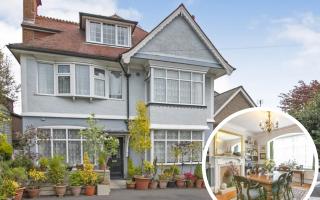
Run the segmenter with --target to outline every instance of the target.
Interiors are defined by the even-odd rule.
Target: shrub
[[[56,185],[63,185],[65,176],[66,174],[66,166],[64,162],[64,158],[60,156],[55,156],[49,160],[48,171],[48,175],[50,182]]]
[[[94,167],[92,163],[91,165],[89,158],[88,153],[85,153],[84,155],[84,159],[83,170],[80,171],[81,178],[83,182],[84,185],[92,185],[90,186],[96,185],[98,177],[97,175],[93,170]]]
[[[25,155],[17,155],[13,161],[12,162],[11,166],[14,167],[23,167],[28,171],[32,169],[33,167],[34,169],[34,165],[31,159],[27,158],[29,157]]]
[[[47,180],[47,177],[46,177],[44,172],[39,171],[35,169],[31,169],[28,173],[29,179],[30,181],[29,186],[32,188],[38,188],[40,183],[41,183]]]
[[[17,168],[13,168],[11,169],[12,175],[13,180],[14,180],[20,184],[20,185],[24,185],[25,183],[28,179],[28,178],[25,168],[21,167],[15,167]]]
[[[128,159],[128,178],[133,178],[133,177],[135,174],[135,167],[133,162],[131,158],[129,156]]]
[[[153,174],[155,169],[153,165],[154,164],[150,162],[145,160],[144,163],[144,169],[146,174],[148,175],[152,175]]]
[[[41,157],[38,162],[39,164],[40,169],[44,171],[46,171],[48,168],[49,163],[49,159],[45,157]]]
[[[0,134],[0,160],[10,160],[13,152],[13,147],[7,142],[7,138],[6,134]]]
[[[202,170],[202,168],[200,164],[197,164],[194,171],[194,175],[199,179],[203,179]]]
[[[16,194],[16,190],[19,188],[19,184],[16,181],[8,179],[4,179],[2,183],[0,185],[0,193],[2,197],[3,195],[4,199],[7,199],[12,197]]]
[[[83,181],[82,180],[80,171],[75,171],[71,173],[70,172],[69,178],[69,182],[70,186],[81,186],[83,185]]]

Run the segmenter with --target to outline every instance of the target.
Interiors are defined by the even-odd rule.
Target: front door
[[[116,155],[112,156],[108,162],[108,165],[110,169],[110,175],[111,179],[116,179],[123,178],[123,144],[124,140],[123,137],[119,137],[117,138],[119,141],[119,146],[118,151]]]

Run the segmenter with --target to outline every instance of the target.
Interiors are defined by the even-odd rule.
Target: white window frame
[[[37,77],[36,79],[37,83],[36,88],[37,94],[39,94],[45,96],[51,96],[55,94],[55,73],[56,73],[55,69],[54,62],[44,61],[38,61],[37,64]],[[54,75],[53,84],[53,93],[45,93],[39,92],[40,88],[39,87],[39,64],[47,64],[52,65],[53,69],[53,77]]]
[[[67,63],[58,63],[60,64],[55,64],[54,67],[55,68],[54,70],[55,78],[54,76],[55,88],[55,94],[61,96],[69,96],[73,94],[74,92],[73,86],[75,74],[75,69],[73,64]],[[59,93],[59,82],[58,80],[60,76],[69,76],[70,78],[70,93]],[[69,73],[59,73],[58,71],[58,67],[61,65],[68,65],[69,67]]]
[[[90,91],[91,96],[99,97],[104,98],[108,98],[109,91],[109,87],[107,87],[109,84],[109,78],[108,71],[103,68],[104,67],[93,66],[92,68],[91,79],[90,84],[93,85],[93,89],[91,90]],[[100,96],[95,94],[95,79],[102,80],[104,80],[105,86],[105,94],[104,96]],[[94,70],[97,69],[104,70],[105,74],[105,78],[103,79],[96,76],[95,77]]]
[[[205,72],[178,69],[161,67],[155,66],[151,66],[153,67],[150,67],[151,72],[150,85],[150,94],[151,100],[147,103],[151,103],[170,104],[184,105],[201,106],[205,106]],[[166,85],[165,98],[165,102],[157,101],[155,100],[154,87],[155,78],[154,71],[155,69],[164,70],[165,70],[165,77],[161,79],[165,79]],[[190,103],[181,103],[180,94],[180,89],[181,81],[187,81],[183,79],[181,79],[180,73],[182,72],[186,72],[191,73],[191,80],[190,78],[191,86]],[[194,73],[201,74],[202,74],[202,104],[194,104],[192,101],[193,96],[191,95],[193,94],[192,87],[193,83],[196,82],[201,83],[198,81],[194,81],[193,82],[192,77]],[[174,103],[168,102],[167,93],[168,87],[167,89],[167,84],[168,80],[178,80],[178,103]],[[179,77],[178,79],[168,78],[167,74],[167,70],[178,71],[178,75]]]
[[[203,149],[205,144],[204,143],[204,136],[205,132],[202,130],[159,130],[160,131],[165,131],[165,139],[155,139],[154,136],[154,132],[158,130],[152,130],[151,131],[151,141],[152,145],[151,152],[151,161],[154,160],[155,157],[154,152],[154,148],[155,142],[165,142],[165,150],[164,148],[165,154],[165,161],[164,163],[158,162],[159,165],[163,164],[166,165],[173,165],[173,162],[167,162],[167,157],[168,151],[167,146],[167,142],[176,142],[178,143],[187,141],[188,142],[193,142],[193,141],[197,142],[201,142],[202,146],[202,151]],[[183,131],[190,131],[191,133],[190,138],[191,136],[190,140],[184,140],[186,139],[181,140],[180,137],[180,132]],[[167,139],[167,132],[169,131],[177,131],[178,133],[178,139]],[[194,140],[192,137],[193,132],[202,132],[201,135],[201,139],[197,140]],[[196,164],[199,162],[193,162],[192,160],[189,162],[184,162],[184,164]],[[181,161],[181,157],[178,158],[179,162],[175,163],[175,164],[179,165],[183,164],[179,161]],[[200,163],[202,159],[202,154],[200,158],[200,162],[199,160]],[[201,150],[201,154],[203,153]]]
[[[107,77],[109,78],[107,78],[108,84],[108,89],[107,87],[108,94],[107,94],[109,99],[120,100],[122,100],[124,97],[123,91],[123,87],[124,83],[123,84],[124,79],[123,78],[123,72],[121,70],[111,69],[106,73],[108,73]],[[110,81],[111,72],[120,72],[121,74],[120,78],[121,80],[121,98],[114,98],[110,97],[110,93],[109,89]]]
[[[86,41],[92,43],[102,44],[111,46],[120,47],[124,47],[129,48],[132,46],[131,35],[132,37],[131,30],[131,26],[121,24],[121,25],[110,23],[106,23],[93,20],[87,20],[86,23]],[[115,25],[115,44],[112,44],[104,43],[103,36],[103,24]],[[101,34],[101,41],[95,41],[91,40],[90,35],[90,27],[91,29],[90,23],[96,23],[100,24]],[[124,45],[118,44],[118,27],[123,27],[128,28],[128,45]]]
[[[78,164],[83,164],[83,142],[86,141],[80,134],[80,139],[69,139],[68,136],[68,131],[71,130],[84,130],[85,128],[86,127],[68,126],[44,126],[42,127],[38,127],[37,130],[46,129],[50,130],[50,140],[49,138],[51,148],[50,151],[51,157],[53,157],[53,145],[54,141],[62,141],[66,142],[66,152],[65,159],[66,163],[69,163],[69,158],[68,145],[69,141],[80,141],[81,145],[80,149],[81,153],[80,158],[81,156],[81,163]],[[56,129],[62,129],[66,131],[66,138],[64,139],[54,139],[53,136],[53,130]],[[42,141],[40,139],[36,138],[36,154],[40,153],[39,152],[39,146],[38,141]]]

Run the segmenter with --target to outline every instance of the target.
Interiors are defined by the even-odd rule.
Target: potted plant
[[[105,155],[104,153],[100,153],[98,160],[99,168],[101,170],[106,170],[107,168],[106,162]]]
[[[153,162],[152,167],[150,170],[151,175],[152,173],[152,178],[150,182],[149,187],[151,189],[156,189],[158,186],[158,181],[156,180],[157,170],[158,172],[157,158],[155,158]]]
[[[141,174],[135,174],[134,178],[136,183],[136,189],[143,190],[144,190],[148,189],[149,183],[151,179],[148,175],[149,174],[145,174],[144,167],[144,160],[145,152],[151,148],[150,129],[150,122],[147,113],[147,109],[144,103],[145,102],[139,101],[137,104],[136,108],[137,112],[137,116],[132,120],[129,123],[130,145],[133,150],[138,154],[140,155],[141,161]]]
[[[25,168],[21,167],[11,168],[11,172],[13,176],[13,180],[17,182],[19,186],[16,191],[16,196],[15,194],[14,200],[21,200],[25,189],[25,187],[24,187],[28,178],[27,175]]]
[[[203,177],[202,172],[201,165],[198,163],[195,168],[194,173],[194,174],[196,177],[197,178],[196,183],[196,187],[198,188],[202,188],[203,182]]]
[[[9,179],[3,179],[0,184],[0,194],[2,195],[3,199],[9,199],[13,198],[16,194],[17,189],[20,187],[18,183],[16,181]]]
[[[166,173],[170,175],[169,178],[167,187],[168,186],[169,188],[173,188],[176,187],[176,178],[177,180],[179,173],[180,175],[180,171],[179,167],[174,164],[175,165],[173,165],[169,168],[164,170],[164,173]]]
[[[45,157],[41,157],[38,162],[40,171],[44,171],[45,172],[48,168],[49,163],[49,159]]]
[[[163,174],[159,174],[159,187],[160,189],[164,189],[167,188],[168,181],[170,176],[170,174],[166,173],[161,173]]]
[[[66,166],[64,162],[64,158],[60,156],[55,156],[49,160],[48,165],[48,177],[51,183],[54,184],[55,191],[57,195],[57,196],[62,197],[65,195],[66,191],[66,185],[64,184],[65,180],[66,170]]]
[[[84,156],[84,161],[83,168],[80,172],[81,178],[85,187],[85,194],[88,196],[93,196],[95,193],[95,188],[97,181],[98,176],[97,175],[93,170],[94,166],[95,165],[91,164],[89,158],[88,153],[85,153]]]
[[[30,198],[35,198],[39,196],[40,190],[40,184],[46,180],[47,179],[45,173],[41,171],[39,171],[35,169],[31,169],[28,173],[29,179],[29,185],[27,189],[28,194]]]
[[[188,172],[189,173],[185,173],[184,175],[186,179],[186,184],[188,188],[193,188],[196,180],[196,178],[192,173]]]
[[[81,192],[82,186],[83,184],[81,176],[80,171],[77,170],[72,172],[69,175],[69,182],[72,194],[74,195],[72,196],[79,196]]]
[[[128,159],[128,170],[127,168],[128,173],[126,174],[128,174],[128,178],[126,182],[127,189],[135,189],[135,180],[134,182],[133,178],[136,172],[136,167],[135,167],[133,162],[131,158],[129,156]]]

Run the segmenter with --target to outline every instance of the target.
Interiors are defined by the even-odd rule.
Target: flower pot
[[[196,182],[196,187],[198,188],[202,188],[203,182],[204,182],[203,179],[197,179]]]
[[[157,189],[158,185],[158,182],[156,181],[151,181],[149,184],[149,188],[152,189]]]
[[[194,185],[197,179],[197,177],[193,176],[190,178],[190,182],[191,180],[193,184]]]
[[[177,181],[176,179],[176,184],[178,188],[184,188],[185,186],[185,180],[183,179],[178,179]]]
[[[82,187],[80,186],[71,186],[71,191],[73,196],[78,196],[82,193],[81,192]]]
[[[25,189],[24,187],[22,188],[20,188],[16,190],[16,194],[14,198],[14,200],[21,200],[23,195],[23,193]]]
[[[85,193],[87,196],[91,196],[95,195],[95,186],[91,186],[89,185],[85,187]]]
[[[168,181],[166,180],[160,180],[159,183],[159,187],[160,189],[164,189],[167,188]]]
[[[146,178],[141,176],[135,176],[136,188],[138,190],[147,190],[149,186],[150,178]]]
[[[168,180],[167,186],[168,188],[172,188],[176,187],[176,182],[171,180],[169,182]]]
[[[40,190],[39,188],[29,188],[27,189],[28,195],[30,198],[37,198],[39,196]]]
[[[59,197],[63,197],[65,195],[66,191],[66,186],[65,185],[59,186],[61,185],[57,185],[53,188],[55,188],[56,195]]]
[[[188,180],[186,183],[187,187],[189,188],[193,188],[195,183],[191,180]]]
[[[126,186],[127,184],[127,189],[135,189],[135,187],[136,183],[134,182],[129,182],[131,183],[129,183],[127,182]]]
[[[106,170],[107,169],[107,165],[105,164],[99,164],[99,170]]]

